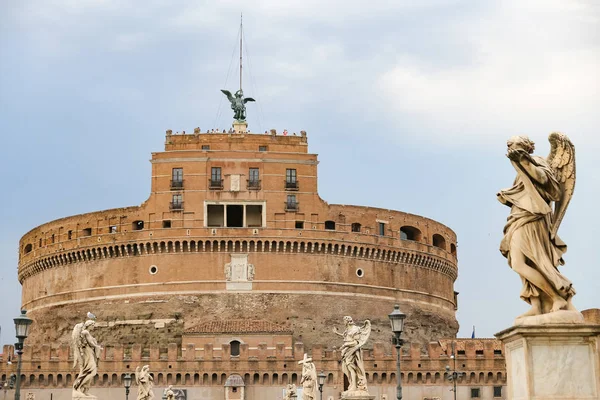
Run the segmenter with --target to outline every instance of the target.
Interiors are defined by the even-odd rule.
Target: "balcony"
[[[170,210],[173,211],[183,211],[183,202],[170,202]]]
[[[295,212],[299,211],[299,203],[297,202],[284,202],[285,204],[285,211],[290,212]]]
[[[299,187],[297,179],[296,181],[286,181],[285,184],[285,190],[291,191],[295,191],[299,190]]]
[[[222,190],[223,188],[223,180],[221,179],[210,179],[209,182],[209,189],[212,190]]]
[[[247,180],[247,189],[250,190],[260,190],[261,188],[261,180]]]
[[[183,180],[171,180],[170,185],[171,190],[182,190],[184,186],[184,184]]]

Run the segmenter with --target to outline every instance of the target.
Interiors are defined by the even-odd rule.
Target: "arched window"
[[[233,356],[239,356],[240,354],[240,342],[236,340],[234,340],[230,342],[230,355]]]
[[[325,221],[325,229],[328,230],[335,230],[335,222],[330,220],[329,221]]]
[[[451,243],[450,248],[451,254],[455,256],[456,256],[456,245],[453,243]]]
[[[444,250],[446,250],[446,242],[443,236],[442,236],[438,234],[434,234],[432,238],[432,242],[434,246],[440,248]]]
[[[132,222],[132,230],[143,230],[144,228],[144,221],[140,220],[137,220]]]
[[[402,240],[421,241],[421,231],[418,229],[414,227],[410,226],[404,226],[400,228],[400,237]]]
[[[361,230],[361,224],[359,223],[352,223],[351,227],[351,231],[354,232],[360,232]]]
[[[27,244],[24,248],[24,254],[27,254],[32,251],[32,244]]]

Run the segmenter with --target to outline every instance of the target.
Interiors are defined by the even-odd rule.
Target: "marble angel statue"
[[[371,331],[371,324],[369,320],[366,320],[361,328],[355,324],[350,316],[345,316],[343,320],[345,324],[345,329],[343,333],[339,332],[334,326],[333,332],[342,337],[343,337],[343,344],[341,348],[342,364],[342,370],[348,379],[349,384],[348,389],[345,393],[358,392],[367,392],[366,376],[362,353],[362,347],[369,338]]]
[[[73,368],[79,367],[79,373],[73,384],[73,388],[72,399],[96,399],[96,397],[89,394],[89,390],[95,376],[97,374],[98,362],[102,348],[97,342],[90,332],[95,326],[95,320],[89,319],[85,322],[76,324],[72,332],[72,336],[71,345],[73,350],[74,358]],[[93,314],[88,313],[88,318],[90,315],[94,318]]]
[[[154,398],[153,390],[153,378],[150,373],[148,365],[145,365],[140,369],[139,365],[136,369],[135,374],[135,381],[138,386],[138,391],[137,400],[150,400]]]
[[[513,136],[507,142],[508,150],[507,155],[517,175],[512,188],[501,190],[497,195],[499,202],[511,208],[504,230],[504,235],[499,250],[507,258],[509,266],[522,278],[521,298],[531,305],[530,309],[516,320],[516,324],[523,323],[529,317],[566,310],[572,313],[562,313],[561,322],[577,322],[582,318],[571,303],[575,290],[570,282],[558,269],[558,265],[564,265],[563,255],[567,249],[567,245],[558,237],[557,232],[573,194],[575,183],[575,148],[567,136],[561,133],[551,133],[549,137],[551,152],[547,158],[532,155],[535,148],[533,141],[524,136]],[[551,314],[543,319],[536,318],[537,323],[552,322],[559,314]],[[574,320],[564,321],[565,314],[571,314]]]

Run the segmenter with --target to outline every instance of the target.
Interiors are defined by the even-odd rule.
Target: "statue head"
[[[168,388],[168,390],[172,390],[173,386],[174,385],[169,385]]]
[[[352,317],[348,316],[344,316],[343,319],[344,323],[347,325],[353,324],[353,321]]]
[[[91,320],[87,320],[84,324],[83,329],[90,330],[94,328],[95,326],[95,321],[90,319]]]
[[[142,367],[142,371],[148,371],[149,369],[149,365],[145,365]]]
[[[235,97],[240,98],[244,97],[243,96],[243,92],[242,89],[240,89],[235,93]]]
[[[512,136],[507,142],[508,149],[521,149],[526,150],[528,154],[532,154],[535,149],[535,143],[526,136]]]

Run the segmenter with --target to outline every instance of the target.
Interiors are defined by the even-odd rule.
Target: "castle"
[[[105,348],[96,385],[104,390],[122,390],[121,376],[143,363],[150,365],[158,387],[172,384],[187,388],[188,399],[231,398],[231,376],[239,377],[235,384],[244,386],[246,399],[279,398],[286,383],[298,383],[299,365],[304,353],[311,354],[317,367],[328,375],[323,395],[337,398],[345,382],[339,369],[338,338],[330,331],[347,314],[359,321],[370,319],[373,328],[365,359],[372,393],[386,399],[395,397],[395,357],[391,351],[388,315],[396,302],[407,315],[402,379],[406,398],[448,398],[449,384],[445,367],[450,361],[449,340],[457,342],[456,367],[465,373],[459,380],[460,398],[499,398],[506,379],[501,345],[495,340],[453,340],[459,328],[456,319],[457,237],[451,229],[431,219],[398,211],[362,206],[329,204],[320,198],[317,189],[317,155],[308,152],[308,134],[288,135],[247,133],[245,124],[237,124],[233,133],[174,134],[167,130],[164,151],[152,154],[151,196],[141,205],[67,217],[35,227],[21,238],[18,278],[23,287],[21,304],[35,322],[26,343],[22,375],[24,391],[56,390],[55,400],[68,391],[74,375],[67,344],[73,327],[90,310],[99,317],[95,335]],[[0,372],[4,381],[13,368],[2,362]],[[3,358],[12,357],[12,346],[6,346]]]

